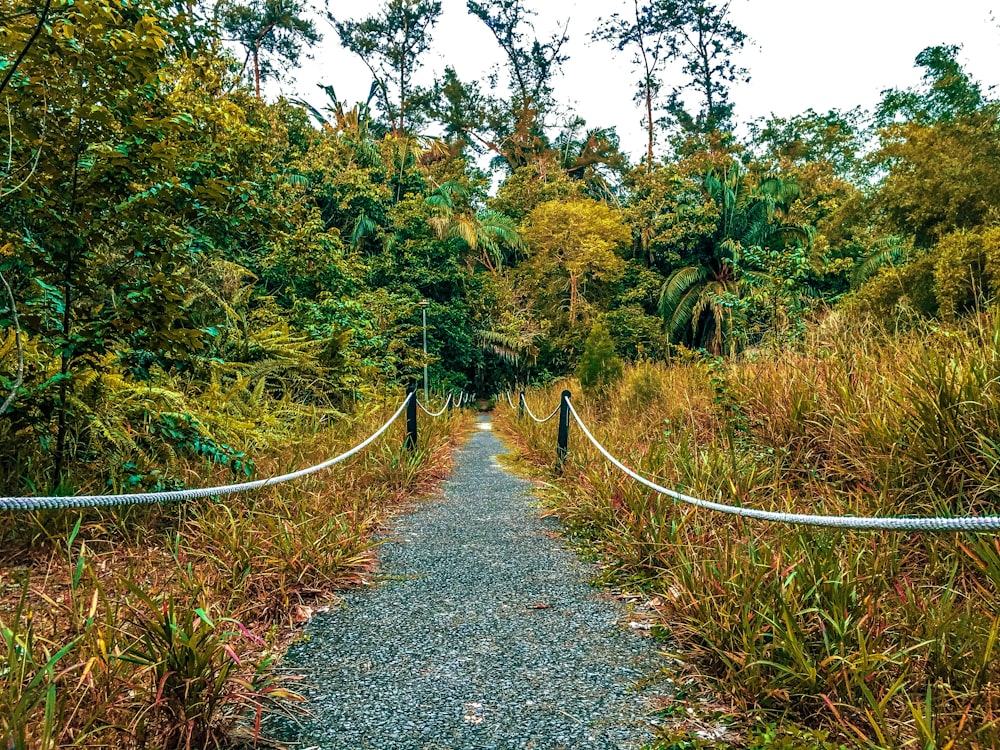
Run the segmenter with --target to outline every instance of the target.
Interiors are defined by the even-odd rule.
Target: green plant
[[[28,586],[25,580],[18,606],[9,623],[0,618],[0,635],[3,639],[3,660],[0,664],[0,745],[18,750],[34,746],[42,750],[53,750],[59,746],[64,726],[64,698],[58,682],[80,666],[74,663],[68,666],[64,663],[81,641],[78,637],[63,645],[48,643],[36,637],[33,619],[26,610]]]
[[[242,640],[258,646],[264,643],[234,619],[224,617],[215,622],[205,607],[183,605],[171,594],[154,599],[133,584],[125,583],[135,600],[128,621],[132,642],[119,656],[120,660],[139,666],[145,673],[146,689],[143,695],[148,701],[139,704],[130,728],[141,744],[151,741],[164,748],[209,747],[222,745],[226,729],[241,711],[252,709],[260,717],[260,711],[281,701],[299,701],[300,697],[284,685],[284,679],[269,672],[270,659],[252,660],[254,675],[250,680],[241,674],[242,660],[234,647]]]
[[[602,322],[597,322],[593,326],[586,340],[584,351],[576,371],[576,375],[582,387],[587,391],[595,392],[603,390],[620,379],[623,371],[623,363],[615,354],[614,344],[606,327]]]

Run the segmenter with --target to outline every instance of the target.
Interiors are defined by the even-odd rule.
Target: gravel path
[[[404,750],[514,748],[546,750],[639,748],[652,738],[645,720],[652,689],[637,685],[657,670],[654,643],[622,626],[620,608],[586,583],[593,573],[555,539],[553,523],[540,519],[529,494],[531,484],[506,472],[495,460],[504,447],[481,416],[478,431],[458,454],[455,473],[444,487],[444,498],[424,505],[394,525],[393,539],[381,548],[384,582],[376,588],[349,594],[343,607],[314,618],[307,627],[307,637],[290,649],[283,666],[306,677],[310,713],[296,726],[281,718],[270,721],[267,733],[302,748]]]

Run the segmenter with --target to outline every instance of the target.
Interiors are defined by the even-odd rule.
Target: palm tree
[[[427,221],[441,241],[451,240],[463,242],[471,250],[478,253],[477,259],[492,273],[496,273],[507,261],[506,249],[515,252],[524,251],[524,245],[513,219],[499,212],[488,209],[476,210],[456,208],[456,197],[467,198],[467,191],[453,180],[442,184],[425,199],[425,203],[435,211],[435,215]]]
[[[627,157],[622,153],[618,136],[614,128],[596,128],[587,130],[578,138],[578,131],[584,124],[582,120],[577,120],[565,129],[553,142],[558,162],[569,178],[582,184],[586,195],[600,201],[605,201],[615,205],[620,203],[616,186],[627,167]]]
[[[777,282],[758,261],[771,249],[783,249],[791,242],[810,243],[812,228],[785,222],[783,218],[799,193],[797,184],[773,175],[763,176],[753,187],[749,176],[737,163],[719,175],[713,169],[704,178],[702,186],[705,198],[715,204],[719,212],[716,230],[708,239],[705,252],[697,262],[676,269],[663,285],[659,302],[659,312],[671,337],[704,347],[716,355],[722,353],[725,345],[736,346],[733,336],[735,316],[742,306],[744,294],[749,288],[773,285]]]

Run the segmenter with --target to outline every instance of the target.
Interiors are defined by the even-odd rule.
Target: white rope
[[[558,414],[562,404],[556,406],[555,410],[549,415],[543,419],[540,419],[533,414],[528,406],[528,405],[522,393],[521,398],[521,402],[524,406],[525,412],[537,423],[546,423]]]
[[[513,403],[511,398],[510,391],[506,391],[506,399],[511,409],[515,409],[516,408]]]
[[[421,404],[418,399],[417,403],[418,407],[426,414],[431,417],[434,418],[441,416],[447,409],[452,399],[451,393],[449,395],[444,405],[441,410],[435,413],[430,411],[422,404]]]
[[[698,499],[663,487],[643,477],[627,467],[607,451],[593,436],[576,411],[571,401],[567,400],[570,412],[585,435],[602,455],[615,466],[636,481],[657,492],[680,501],[699,507],[739,516],[769,521],[797,524],[865,530],[928,531],[992,531],[1000,529],[1000,516],[966,517],[951,518],[941,517],[920,518],[912,517],[881,517],[832,516],[775,512],[729,505]]]
[[[294,480],[325,469],[354,456],[380,437],[402,414],[414,394],[409,394],[390,419],[366,440],[344,453],[314,466],[276,477],[229,485],[162,492],[106,495],[26,497],[0,497],[0,510],[32,510],[42,508],[71,508],[129,504],[174,502],[216,495],[224,495],[257,489]]]

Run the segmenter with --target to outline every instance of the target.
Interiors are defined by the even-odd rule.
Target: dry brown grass
[[[615,579],[646,587],[658,603],[663,630],[686,658],[743,713],[833,732],[843,742],[861,747],[993,747],[1000,744],[1000,657],[1000,544],[993,536],[856,532],[792,527],[744,520],[682,505],[637,486],[606,463],[575,429],[571,431],[571,457],[560,477],[551,473],[556,425],[537,426],[504,409],[500,422],[524,458],[534,463],[554,486],[544,497],[576,534],[601,551]],[[854,515],[996,514],[1000,449],[1000,322],[992,313],[961,327],[931,328],[899,336],[887,334],[873,323],[832,319],[816,329],[802,352],[757,352],[735,363],[684,358],[670,365],[643,364],[632,367],[612,393],[587,400],[571,382],[575,405],[598,439],[627,464],[666,485],[703,498],[775,510]],[[528,394],[538,412],[555,403],[565,382]]]
[[[1,643],[0,734],[27,747],[203,747],[227,744],[235,718],[249,710],[289,707],[296,699],[293,682],[270,669],[299,624],[316,608],[335,600],[338,590],[368,582],[378,562],[373,534],[416,498],[430,494],[450,470],[452,450],[472,418],[457,411],[450,420],[422,420],[418,451],[402,453],[402,425],[395,426],[363,455],[295,483],[246,494],[179,505],[39,513],[6,518],[0,530],[0,623],[5,641]],[[371,414],[351,424],[336,425],[257,462],[260,477],[319,462],[357,442],[376,428],[385,415]],[[188,485],[226,483],[231,477],[189,466]]]

